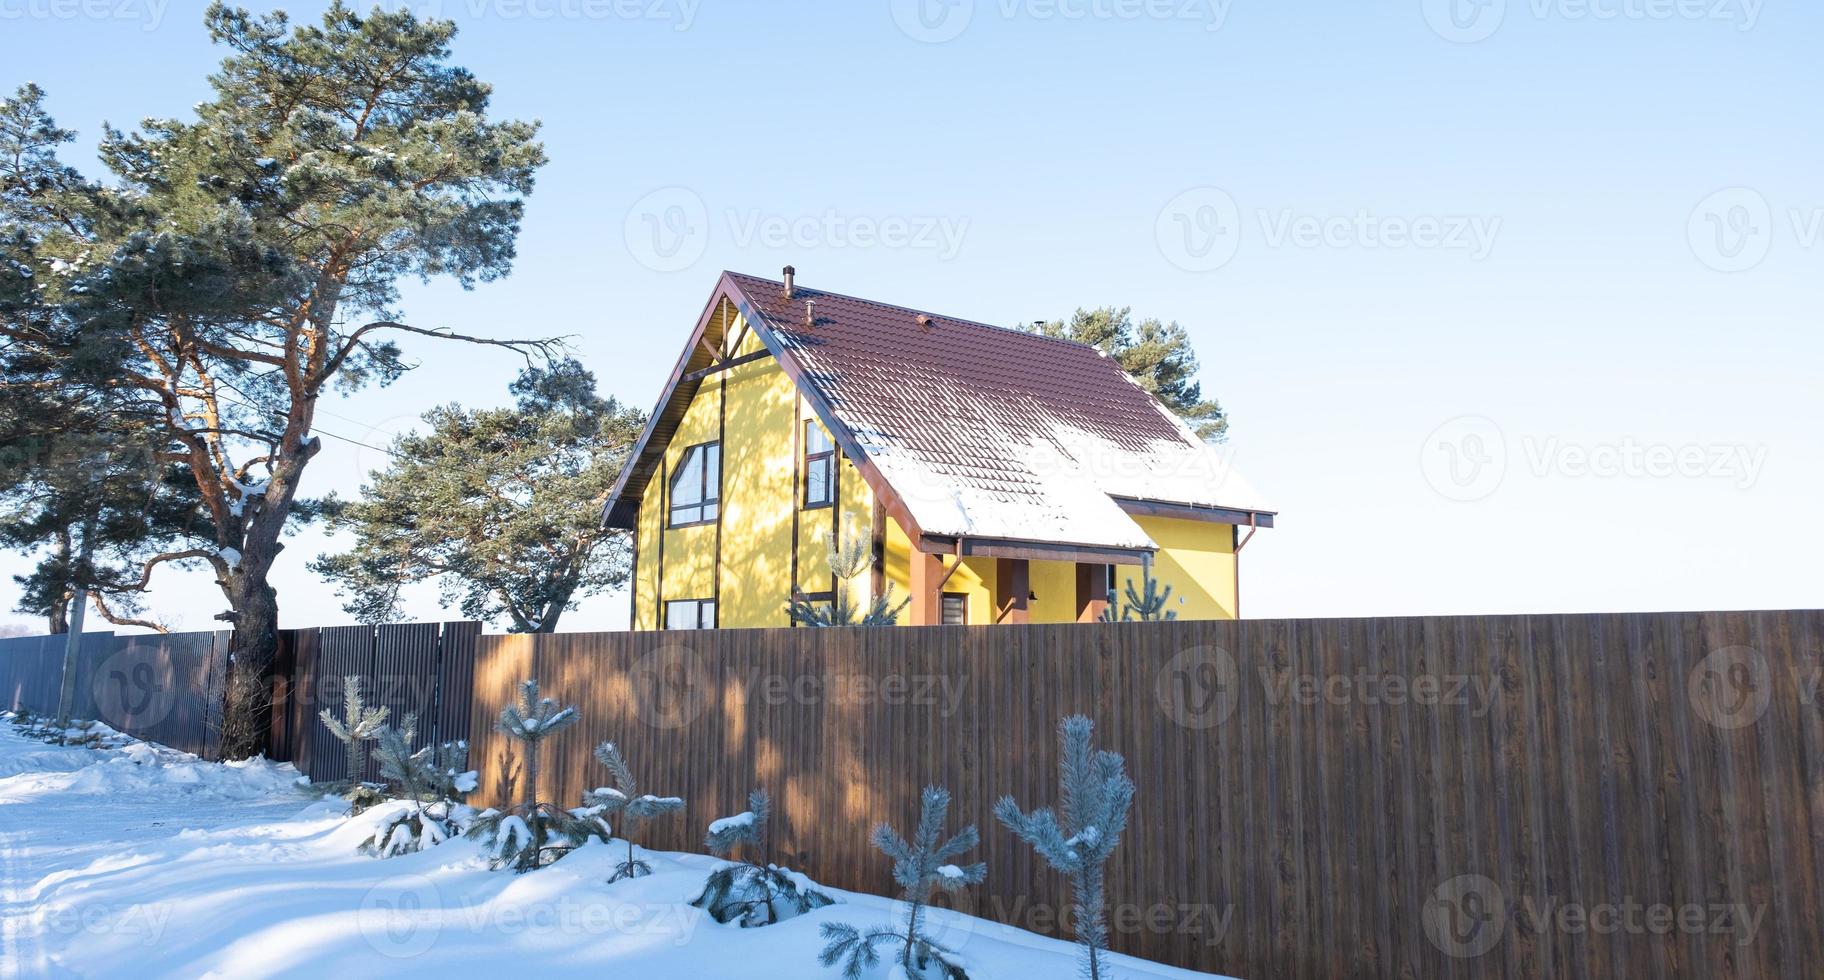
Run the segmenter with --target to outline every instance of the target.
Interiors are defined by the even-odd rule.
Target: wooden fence
[[[315,735],[325,679],[346,672],[436,681],[402,684],[379,699],[438,719],[421,737],[454,737],[466,716],[485,805],[518,798],[521,759],[491,726],[520,679],[538,676],[545,695],[578,705],[584,721],[546,745],[541,796],[571,805],[606,776],[588,752],[601,739],[620,741],[649,791],[687,797],[686,815],[648,830],[652,846],[696,851],[706,822],[742,810],[751,787],[771,789],[777,805],[774,857],[836,887],[890,893],[888,863],[865,842],[874,821],[910,826],[920,786],[941,783],[955,794],[951,825],[977,824],[990,877],[958,907],[1042,932],[1057,932],[1069,899],[1061,879],[991,819],[992,801],[1008,792],[1026,809],[1057,802],[1053,725],[1073,711],[1094,717],[1100,743],[1125,754],[1139,790],[1131,827],[1110,866],[1111,925],[1117,949],[1184,966],[1245,977],[1808,977],[1824,959],[1824,717],[1819,708],[1824,612],[1797,612],[1337,620],[479,637],[472,624],[290,634],[273,747],[323,779],[340,774],[340,748]],[[0,694],[42,691],[43,653],[21,640],[0,643]]]
[[[890,892],[888,863],[865,842],[873,821],[909,828],[923,784],[944,784],[955,796],[951,821],[979,826],[989,880],[964,906],[985,916],[1048,932],[1070,900],[1059,878],[991,818],[992,801],[1009,792],[1027,809],[1057,801],[1053,724],[1077,711],[1095,718],[1100,743],[1125,754],[1139,789],[1132,825],[1109,869],[1116,948],[1153,959],[1245,977],[1693,976],[1801,978],[1824,963],[1824,726],[1815,698],[1824,616],[1807,612],[1398,619],[482,637],[476,660],[474,731],[488,803],[514,799],[519,760],[488,723],[521,677],[540,677],[545,694],[580,706],[583,722],[546,746],[544,797],[570,803],[606,777],[587,752],[600,739],[618,740],[651,791],[688,797],[687,817],[652,829],[654,846],[695,850],[708,820],[742,810],[750,787],[769,787],[778,805],[775,858],[841,888]]]
[[[101,721],[123,732],[213,759],[219,746],[220,699],[229,633],[207,632],[150,636],[117,636],[111,632],[83,633],[77,664],[72,717]],[[54,716],[58,710],[66,639],[63,635],[0,639],[0,708]]]

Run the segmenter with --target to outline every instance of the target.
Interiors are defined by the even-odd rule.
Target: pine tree
[[[415,734],[416,716],[408,713],[401,728],[384,727],[379,731],[374,752],[381,774],[412,807],[393,818],[362,844],[363,851],[389,857],[441,843],[460,831],[459,810],[461,797],[477,786],[477,772],[466,770],[468,746],[464,741],[448,742],[413,751],[409,748]]]
[[[1225,411],[1216,400],[1203,400],[1201,386],[1193,380],[1200,366],[1186,330],[1176,322],[1166,323],[1152,317],[1134,325],[1130,308],[1103,307],[1095,309],[1079,309],[1066,321],[1039,321],[1024,328],[1031,332],[1078,341],[1097,348],[1116,362],[1136,382],[1187,423],[1199,438],[1217,443],[1226,439],[1229,422]]]
[[[959,866],[948,861],[975,848],[980,841],[973,825],[945,840],[943,828],[951,798],[947,790],[932,786],[923,790],[919,826],[912,841],[906,841],[884,822],[874,828],[871,842],[894,862],[893,876],[907,905],[907,918],[903,930],[883,926],[865,930],[844,923],[824,923],[820,929],[826,944],[819,957],[825,967],[842,963],[846,979],[855,980],[879,963],[878,946],[900,944],[900,969],[907,978],[941,977],[950,980],[967,980],[967,975],[955,958],[955,951],[941,945],[924,933],[922,918],[934,892],[939,888],[953,892],[986,879],[986,864]]]
[[[320,710],[320,719],[333,736],[345,745],[347,768],[346,782],[348,798],[358,812],[373,802],[373,794],[366,792],[362,779],[365,754],[363,744],[378,737],[391,711],[388,707],[369,708],[366,704],[361,689],[362,678],[358,675],[350,675],[344,678],[345,705],[343,719],[337,720],[327,708]]]
[[[705,846],[715,856],[731,862],[738,850],[744,855],[741,861],[721,866],[711,873],[701,894],[689,903],[708,912],[719,923],[737,922],[743,928],[765,926],[832,904],[834,900],[803,877],[770,864],[767,859],[768,830],[771,810],[770,795],[762,788],[750,792],[748,811],[711,822],[706,833]]]
[[[554,632],[561,616],[583,598],[626,583],[630,561],[626,534],[602,527],[599,512],[644,424],[644,414],[597,395],[593,375],[572,359],[548,367],[527,368],[511,388],[519,402],[508,408],[470,410],[451,403],[423,415],[429,430],[396,438],[388,468],[372,473],[359,501],[325,500],[328,530],[353,530],[356,544],[349,552],[318,557],[309,567],[335,584],[349,612],[366,624],[399,620],[403,586],[435,579],[468,618],[490,622],[504,619],[511,632]]]
[[[679,797],[659,797],[639,793],[637,784],[631,770],[617,746],[610,740],[597,745],[594,755],[609,771],[615,786],[598,788],[585,796],[585,804],[600,807],[605,815],[621,815],[623,834],[627,839],[627,860],[615,866],[608,882],[651,874],[651,865],[634,857],[633,829],[659,817],[681,812],[686,802]]]
[[[1172,621],[1176,619],[1177,612],[1165,608],[1173,592],[1171,585],[1163,585],[1153,574],[1149,563],[1142,568],[1143,593],[1136,591],[1133,579],[1129,578],[1125,588],[1125,604],[1112,603],[1104,610],[1101,618],[1103,622],[1125,622],[1140,621],[1149,622]],[[1117,616],[1117,605],[1121,606]]]
[[[519,703],[503,708],[496,729],[520,743],[525,757],[526,789],[525,801],[504,811],[489,809],[478,815],[466,835],[487,843],[494,868],[509,866],[522,873],[542,867],[547,851],[554,860],[592,838],[608,843],[611,829],[599,805],[568,810],[537,799],[541,743],[579,721],[575,707],[560,707],[553,699],[540,698],[537,680],[529,679],[521,683]]]
[[[56,129],[39,134],[0,194],[0,234],[9,240],[0,280],[24,278],[10,247],[26,244],[24,270],[43,285],[22,311],[0,310],[0,343],[9,361],[62,389],[106,386],[124,402],[120,418],[157,429],[160,461],[182,471],[196,505],[175,529],[181,540],[143,559],[141,577],[168,563],[208,568],[221,590],[232,631],[232,667],[265,682],[278,650],[278,595],[270,576],[288,530],[316,509],[299,495],[309,463],[321,452],[315,413],[332,393],[392,382],[413,366],[393,337],[436,337],[504,347],[530,358],[546,358],[562,345],[552,339],[520,342],[468,336],[402,321],[399,281],[448,277],[466,288],[508,275],[533,176],[546,160],[534,122],[490,118],[491,88],[449,57],[456,25],[383,8],[362,16],[336,0],[314,25],[212,3],[203,16],[210,37],[228,52],[190,116],[148,119],[138,132],[104,130],[98,150],[110,179],[86,182],[55,158]],[[248,758],[263,747],[261,685],[227,685],[221,750],[226,758]]]
[[[1011,796],[1003,796],[994,807],[995,817],[1067,877],[1072,885],[1074,930],[1083,956],[1081,975],[1088,980],[1100,980],[1107,975],[1108,936],[1105,918],[1104,867],[1126,827],[1136,787],[1126,774],[1124,757],[1112,751],[1098,751],[1092,745],[1093,723],[1085,716],[1069,716],[1059,724],[1061,816],[1049,809],[1024,814]]]
[[[855,603],[851,582],[868,568],[872,560],[866,538],[857,538],[845,543],[833,531],[826,534],[826,564],[836,584],[830,602],[814,601],[797,591],[788,604],[788,613],[795,624],[812,627],[861,626],[887,626],[896,624],[909,599],[893,605],[893,588],[891,583],[864,608]]]

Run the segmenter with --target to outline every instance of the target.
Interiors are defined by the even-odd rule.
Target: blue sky
[[[941,0],[776,4],[707,0],[427,0],[393,5],[458,19],[457,59],[496,86],[498,113],[541,119],[551,161],[530,204],[514,276],[467,293],[446,282],[406,290],[411,322],[503,336],[567,332],[606,390],[648,408],[721,268],[772,274],[792,262],[804,284],[1009,325],[1111,302],[1186,325],[1202,357],[1204,386],[1232,411],[1234,462],[1284,514],[1243,556],[1244,612],[1248,617],[1792,607],[1820,605],[1824,421],[1824,139],[1817,127],[1824,11],[1793,0]],[[217,60],[193,6],[144,0],[0,0],[0,86],[38,81],[62,124],[80,130],[85,168],[100,124],[187,113]],[[324,406],[323,431],[379,445],[439,401],[503,402],[516,364],[469,348],[410,344],[422,367],[398,385]],[[275,576],[288,625],[346,622],[334,596],[302,567],[330,543],[308,530],[292,540]],[[178,627],[205,628],[221,603],[203,576],[162,575],[151,600]],[[305,490],[352,492],[382,455],[330,438]],[[625,596],[598,596],[564,620],[570,630],[624,625]],[[434,591],[420,591],[410,612],[438,617]]]

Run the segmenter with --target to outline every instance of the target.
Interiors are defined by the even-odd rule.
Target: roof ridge
[[[1094,345],[1073,339],[1048,335],[1018,328],[992,324],[887,302],[801,285],[794,283],[794,292],[809,292],[909,313],[935,317],[954,323],[1044,340],[1088,349],[1100,356],[1108,356]],[[723,271],[727,275],[763,282],[783,287],[783,282],[762,276],[728,270]]]

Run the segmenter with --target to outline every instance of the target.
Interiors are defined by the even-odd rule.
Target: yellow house
[[[634,630],[790,626],[789,600],[796,593],[816,603],[842,594],[863,605],[886,590],[909,602],[898,622],[914,625],[1092,621],[1146,569],[1172,592],[1168,607],[1182,619],[1231,619],[1240,614],[1239,554],[1257,528],[1274,526],[1274,512],[1175,416],[1101,353],[1085,345],[802,287],[787,266],[782,281],[723,273],[603,513],[605,524],[633,531],[632,622]],[[830,535],[871,555],[851,581],[837,582],[828,557]]]

